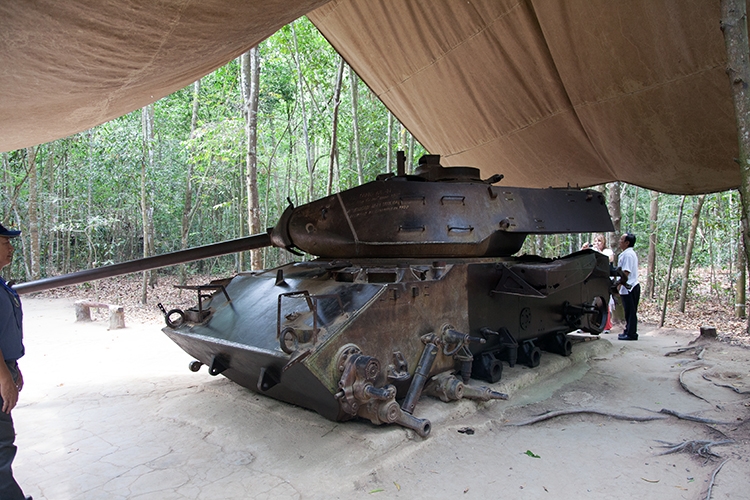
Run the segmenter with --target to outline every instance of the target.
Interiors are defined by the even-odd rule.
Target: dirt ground
[[[444,403],[423,397],[414,415],[432,420],[432,433],[426,440],[401,427],[375,426],[367,422],[333,423],[312,412],[260,396],[225,379],[187,371],[188,356],[162,334],[158,323],[128,320],[125,330],[107,331],[107,322],[76,323],[71,299],[24,298],[27,356],[20,362],[27,382],[14,416],[20,449],[14,467],[17,480],[35,500],[98,499],[391,498],[490,498],[703,499],[712,483],[711,498],[749,498],[750,452],[750,349],[713,341],[683,353],[666,355],[689,346],[699,332],[642,327],[639,342],[619,342],[614,334],[576,344],[571,359],[545,353],[540,368],[506,367],[496,390],[510,394],[509,401]],[[687,451],[664,454],[670,447],[693,441],[714,442],[701,453]],[[578,412],[523,426],[513,425],[552,411]],[[688,420],[689,416],[721,422],[710,424]]]

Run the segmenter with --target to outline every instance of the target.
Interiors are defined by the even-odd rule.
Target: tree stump
[[[705,339],[708,340],[717,340],[718,338],[717,331],[715,327],[703,326],[700,329],[700,333],[699,340]]]
[[[109,305],[109,329],[111,330],[125,328],[124,307],[119,305]]]
[[[89,300],[80,300],[75,302],[76,322],[83,322],[92,321],[91,316],[91,308],[105,308],[109,310],[109,330],[125,328],[124,307],[119,305],[114,305],[96,302]]]
[[[90,307],[87,301],[80,300],[75,302],[76,322],[86,322],[91,321],[90,311]]]

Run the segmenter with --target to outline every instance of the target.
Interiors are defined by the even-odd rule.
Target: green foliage
[[[247,198],[245,190],[246,137],[240,61],[234,60],[201,79],[196,130],[191,133],[194,91],[192,84],[154,103],[154,168],[148,167],[146,191],[153,214],[156,253],[178,250],[181,246],[181,228],[188,179],[192,187],[192,205],[197,207],[188,235],[188,246],[197,246],[247,235]],[[125,261],[142,256],[141,169],[144,164],[144,143],[140,109],[93,129],[37,147],[38,199],[43,274],[50,275],[107,263]],[[327,194],[336,79],[340,57],[309,21],[303,17],[278,31],[259,46],[261,64],[258,119],[258,187],[263,227],[274,226],[289,200],[298,205]],[[693,257],[693,266],[727,271],[736,268],[740,208],[737,192],[709,194],[704,205]],[[362,166],[366,182],[387,171],[388,110],[364,83],[359,80],[357,108]],[[19,225],[28,239],[29,191],[27,149],[3,153],[0,198],[0,222]],[[657,236],[657,285],[663,287],[675,232],[679,234],[675,267],[683,266],[685,244],[696,197],[687,197],[681,225],[676,226],[681,196],[661,195]],[[345,67],[340,97],[336,161],[332,172],[334,192],[357,185],[350,68]],[[630,185],[622,185],[622,228],[639,236],[636,248],[645,267],[648,244],[650,191]],[[591,234],[528,237],[521,252],[555,257],[578,250]],[[229,256],[190,265],[195,269],[229,272],[235,270],[236,257]],[[291,259],[289,254],[279,249],[264,249],[265,266],[270,267]],[[18,278],[27,272],[28,248],[9,273]],[[393,153],[399,148],[401,125],[396,121],[391,132]],[[312,174],[308,171],[304,127],[306,123],[313,160]],[[427,151],[417,143],[409,164]],[[672,288],[679,287],[679,279],[673,279]]]
[[[247,234],[247,200],[245,190],[246,137],[239,60],[234,60],[201,79],[196,130],[191,135],[194,89],[191,85],[154,103],[154,168],[146,167],[146,194],[153,211],[156,253],[174,251],[181,248],[181,225],[189,170],[193,200],[197,208],[189,233],[189,247],[235,238]],[[37,147],[38,193],[37,208],[39,212],[42,274],[49,275],[141,257],[143,251],[141,201],[141,169],[146,162],[140,109],[87,131]],[[260,45],[261,69],[258,121],[258,183],[263,225],[272,227],[286,206],[289,197],[296,205],[324,195],[327,189],[336,78],[340,57],[305,17],[284,27]],[[360,81],[358,110],[360,139],[365,180],[387,171],[386,159],[388,110]],[[22,229],[28,230],[29,187],[26,149],[3,154],[0,216],[5,223],[19,222]],[[348,67],[344,77],[339,110],[337,161],[334,167],[334,190],[346,189],[358,183],[354,156],[351,91]],[[229,256],[191,266],[229,271],[236,265],[236,257]],[[303,102],[314,163],[312,177],[307,169],[303,128]],[[267,267],[289,260],[289,253],[275,249],[264,250]],[[26,273],[24,262],[18,258],[9,273],[18,276]],[[415,158],[426,151],[417,145]]]

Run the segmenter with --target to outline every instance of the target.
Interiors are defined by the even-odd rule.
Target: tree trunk
[[[358,120],[358,77],[350,66],[351,91],[352,109],[353,143],[354,142],[355,159],[358,177],[359,186],[364,183],[364,178],[361,155]]]
[[[93,137],[93,130],[89,129],[87,132],[88,147],[87,148],[87,162],[89,169],[86,176],[86,208],[83,231],[86,238],[87,248],[87,268],[93,268],[95,260],[95,252],[93,243],[91,237],[91,225],[93,217],[93,184],[94,168],[93,151],[95,147]]]
[[[705,201],[706,195],[700,195],[695,206],[688,238],[683,267],[681,287],[679,299],[678,308],[681,313],[685,312],[686,299],[690,268],[693,249],[695,241],[695,236],[697,232],[701,210]]]
[[[21,246],[21,250],[23,257],[22,261],[25,274],[26,279],[31,279],[31,275],[30,260],[29,251],[27,243],[27,238],[22,234],[19,238]],[[16,204],[13,209],[17,227],[22,228],[22,219],[18,210],[18,206]]]
[[[746,318],[746,275],[747,263],[743,246],[744,237],[738,242],[737,261],[737,277],[735,285],[735,315],[737,318],[744,319]],[[741,226],[741,230],[744,234],[745,225],[744,220]]]
[[[143,232],[143,257],[147,257],[153,255],[153,221],[152,209],[149,202],[147,186],[147,175],[153,169],[154,157],[153,144],[154,132],[153,128],[154,124],[154,107],[152,103],[142,109],[143,154],[141,165],[141,205]],[[151,281],[151,271],[145,271],[143,275],[141,303],[145,305],[148,299],[148,286]]]
[[[409,139],[407,157],[407,164],[414,165],[415,165],[414,159],[415,141],[414,137],[409,132]]]
[[[655,282],[656,260],[656,249],[658,238],[658,226],[657,228],[659,205],[659,194],[656,190],[651,192],[650,207],[649,242],[647,264],[646,293],[646,297],[653,299],[655,295]]]
[[[613,182],[608,185],[608,206],[614,227],[614,233],[609,235],[612,237],[608,243],[613,252],[617,253],[619,240],[621,233],[621,199],[620,182]]]
[[[670,258],[665,286],[662,309],[660,321],[658,326],[663,327],[664,325],[668,299],[671,277],[678,240],[686,196],[682,196],[677,223],[675,229],[675,233]]]
[[[192,203],[193,189],[192,181],[194,169],[193,161],[189,161],[187,167],[183,210],[181,218],[181,249],[188,249],[189,237],[191,223],[196,209],[198,205],[194,207]],[[194,82],[191,120],[190,131],[190,138],[194,137],[197,126],[199,107],[199,96],[201,85],[201,79]],[[179,283],[184,286],[187,282],[186,263],[179,266]]]
[[[260,214],[260,203],[258,187],[257,131],[258,119],[260,60],[260,54],[257,46],[241,56],[243,94],[246,117],[246,136],[247,144],[246,167],[246,179],[248,226],[249,234],[256,234],[261,232]],[[262,249],[253,249],[251,253],[251,270],[258,270],[263,268]],[[311,158],[308,149],[308,168],[310,172],[312,184]],[[302,87],[302,77],[300,71],[300,90]],[[305,127],[306,144],[308,142],[306,125]]]
[[[57,267],[55,247],[57,243],[57,236],[60,232],[56,229],[58,226],[58,217],[59,203],[54,195],[55,191],[55,177],[57,170],[54,157],[51,153],[48,158],[47,179],[47,191],[53,197],[49,204],[49,215],[45,219],[48,221],[46,233],[48,235],[45,261],[46,275],[58,275]]]
[[[750,80],[750,50],[748,46],[747,10],[745,0],[721,0],[722,19],[720,25],[724,35],[727,57],[727,72],[730,82],[737,124],[739,155],[737,160],[739,164],[741,181],[739,190],[742,204],[742,217],[746,225],[750,212],[750,165],[748,155],[750,151],[750,91],[748,87]],[[750,262],[750,246],[747,241],[750,236],[745,231],[745,262]],[[746,328],[750,334],[750,319]]]
[[[304,87],[304,80],[302,72],[296,32],[294,28],[294,22],[291,25],[294,47],[294,58],[298,75],[299,99],[301,105],[304,139],[306,155],[306,165],[310,181],[308,193],[309,201],[312,201],[314,184],[313,182],[314,166],[314,161],[308,126],[308,119]]]
[[[343,78],[344,62],[343,58],[339,57],[339,63],[334,91],[333,101],[334,105],[333,111],[331,141],[329,159],[328,178],[326,194],[329,197],[332,193],[333,187],[334,169],[337,147],[337,136],[339,112],[341,97],[341,91]]]
[[[388,110],[387,133],[387,143],[386,166],[386,172],[389,173],[393,171],[393,114]]]
[[[39,279],[41,275],[40,257],[41,259],[40,246],[38,206],[38,179],[36,161],[37,148],[32,146],[27,149],[28,179],[29,194],[28,207],[29,240],[30,250],[30,263],[32,279]]]

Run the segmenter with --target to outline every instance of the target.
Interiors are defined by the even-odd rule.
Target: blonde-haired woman
[[[583,245],[582,249],[590,248],[607,256],[610,263],[614,263],[614,254],[612,250],[606,246],[606,240],[603,234],[600,233],[595,235],[592,246],[588,242]],[[604,333],[610,333],[612,326],[612,312],[615,306],[613,297],[610,296],[607,318],[603,332]]]

